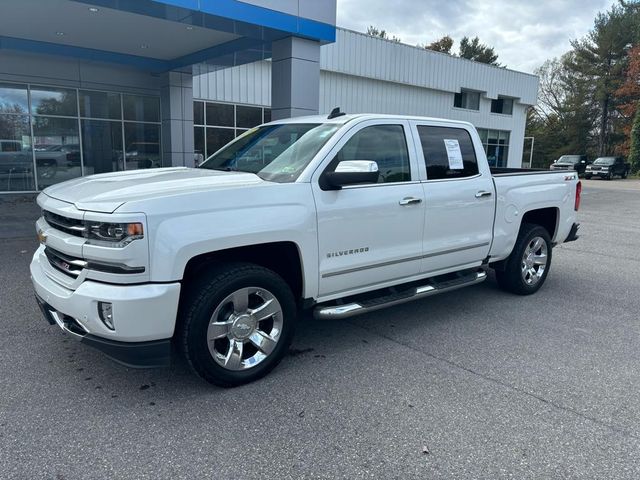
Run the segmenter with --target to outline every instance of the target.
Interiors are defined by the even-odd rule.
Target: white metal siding
[[[336,43],[321,47],[321,67],[319,112],[327,112],[337,106],[350,113],[381,113],[429,116],[469,121],[478,128],[506,130],[511,132],[508,165],[514,167],[521,165],[527,107],[536,103],[538,80],[536,76],[512,71],[391,42],[338,28]],[[264,61],[216,71],[205,65],[194,65],[193,90],[194,98],[226,102],[271,106],[271,61]],[[479,111],[453,108],[454,96],[462,87],[482,92]],[[515,98],[512,116],[490,113],[491,98],[501,95]]]

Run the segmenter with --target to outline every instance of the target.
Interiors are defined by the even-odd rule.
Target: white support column
[[[289,37],[272,43],[272,119],[278,119],[317,114],[319,106],[320,70],[320,46],[319,42],[296,37]]]
[[[178,71],[163,73],[161,89],[162,137],[163,160],[165,166],[194,166],[194,138],[193,115],[193,85],[192,74]]]

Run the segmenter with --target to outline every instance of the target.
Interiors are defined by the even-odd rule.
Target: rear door
[[[424,220],[424,193],[419,178],[414,143],[410,136],[408,121],[385,119],[362,122],[349,130],[330,152],[325,162],[313,175],[312,185],[317,211],[319,259],[319,295],[322,300],[396,283],[419,274],[421,266],[422,240]],[[334,171],[339,161],[366,160],[377,162],[380,174],[378,183],[347,186],[339,190],[323,190],[318,183],[323,171]]]
[[[414,133],[419,160],[424,168],[423,186],[425,198],[425,224],[424,231],[422,273],[434,274],[466,268],[480,264],[488,255],[492,238],[495,207],[495,189],[486,159],[477,157],[476,151],[483,152],[479,140],[470,127],[414,122],[412,126]],[[474,136],[477,143],[474,149]]]

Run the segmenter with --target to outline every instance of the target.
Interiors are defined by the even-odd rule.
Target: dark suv
[[[550,170],[575,170],[580,175],[585,174],[585,171],[588,164],[587,157],[586,155],[563,155],[550,166]]]
[[[593,163],[587,166],[585,173],[585,178],[589,179],[595,176],[609,180],[610,180],[615,176],[619,176],[624,179],[626,178],[630,170],[630,163],[625,163],[623,157],[601,157],[596,159]]]

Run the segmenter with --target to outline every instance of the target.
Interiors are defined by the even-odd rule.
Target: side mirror
[[[320,185],[323,190],[339,190],[344,186],[358,184],[366,184],[377,183],[379,175],[377,162],[364,160],[353,160],[351,161],[343,161],[338,164],[334,172],[325,172],[321,178]]]

